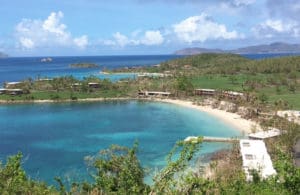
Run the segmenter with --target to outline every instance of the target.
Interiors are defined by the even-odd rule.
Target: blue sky
[[[251,45],[264,44],[276,42],[300,43],[300,0],[294,0],[170,0],[112,0],[108,1],[100,0],[30,0],[23,1],[13,0],[0,0],[0,51],[7,53],[12,56],[77,55],[117,55],[168,54],[185,47],[200,47],[229,49]]]

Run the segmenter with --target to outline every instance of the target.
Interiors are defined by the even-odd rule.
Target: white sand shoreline
[[[214,109],[209,106],[201,106],[193,104],[194,103],[190,101],[169,99],[152,99],[144,98],[146,99],[136,98],[127,97],[125,98],[90,98],[74,100],[22,100],[8,101],[4,100],[0,100],[0,104],[31,103],[53,103],[76,102],[88,102],[107,101],[111,101],[134,100],[139,100],[154,101],[175,104],[181,106],[182,106],[195,109],[209,114],[218,118],[224,122],[245,134],[251,133],[252,129],[255,128],[260,131],[260,128],[258,124],[252,121],[241,118],[241,116],[235,113],[226,112],[226,111],[218,109]]]
[[[155,99],[155,101],[170,103],[190,108],[196,109],[200,111],[205,112],[209,114],[218,118],[224,122],[230,125],[241,132],[246,134],[251,133],[252,129],[255,128],[260,131],[260,129],[259,125],[256,122],[241,118],[241,116],[235,113],[231,113],[223,110],[218,109],[214,109],[209,106],[202,106],[194,105],[193,102],[189,101],[180,100],[166,99]]]

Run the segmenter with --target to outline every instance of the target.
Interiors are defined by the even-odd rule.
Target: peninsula
[[[95,68],[99,67],[99,65],[92,63],[73,63],[75,64],[70,64],[70,67],[73,68]]]

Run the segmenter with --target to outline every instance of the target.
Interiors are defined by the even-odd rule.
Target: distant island
[[[8,55],[2,52],[0,52],[0,58],[4,58],[8,57]]]
[[[70,67],[73,68],[94,68],[99,67],[99,65],[92,63],[73,63],[75,64],[70,64]]]
[[[177,55],[193,55],[205,53],[226,53],[245,54],[249,54],[270,53],[300,53],[300,44],[291,44],[279,42],[275,42],[268,45],[266,44],[262,45],[250,46],[236,49],[232,50],[212,49],[204,48],[196,48],[198,47],[191,48],[187,48],[180,50],[175,51],[176,56]]]

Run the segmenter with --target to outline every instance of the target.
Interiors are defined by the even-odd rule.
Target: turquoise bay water
[[[155,168],[161,168],[165,163],[166,156],[177,140],[181,140],[191,135],[198,135],[224,137],[241,136],[240,132],[215,118],[205,113],[171,104],[154,102],[132,101],[112,101],[108,102],[88,103],[31,104],[7,105],[0,105],[0,160],[5,161],[6,156],[22,151],[24,155],[24,167],[28,174],[33,178],[42,180],[47,182],[53,184],[55,176],[60,176],[64,178],[71,178],[75,180],[82,180],[88,178],[87,168],[84,162],[84,157],[88,155],[94,155],[100,150],[108,147],[112,144],[117,144],[127,146],[132,146],[135,140],[139,140],[139,157],[144,167]],[[203,154],[212,152],[228,146],[227,144],[221,143],[212,143],[208,144],[203,144],[201,150]]]

